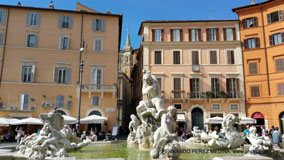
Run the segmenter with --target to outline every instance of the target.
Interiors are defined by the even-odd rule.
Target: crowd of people
[[[261,126],[258,131],[257,133],[260,138],[263,137],[269,137],[271,140],[275,148],[276,147],[281,147],[282,140],[282,136],[281,132],[280,132],[278,127],[276,127],[272,126],[270,130],[269,130],[263,126]],[[250,133],[250,129],[249,131],[250,126],[248,124],[245,129],[243,131],[243,137],[245,141],[245,142],[249,144],[250,143],[248,139],[249,138],[247,138]]]

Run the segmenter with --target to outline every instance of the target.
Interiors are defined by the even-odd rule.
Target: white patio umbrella
[[[34,125],[43,125],[43,122],[40,120],[42,119],[36,118],[29,117],[29,118],[22,119],[12,123],[12,125],[23,125],[27,124]]]
[[[247,117],[241,117],[240,120],[240,124],[255,124],[256,123],[256,119]]]
[[[99,123],[103,123],[108,120],[106,117],[96,115],[93,115],[80,119],[80,123],[83,124]]]
[[[0,120],[0,126],[8,126],[12,124],[13,122],[17,122],[19,120],[14,118],[9,118],[1,117]]]
[[[64,124],[73,124],[77,123],[77,119],[73,117],[65,115],[62,115],[64,120]]]

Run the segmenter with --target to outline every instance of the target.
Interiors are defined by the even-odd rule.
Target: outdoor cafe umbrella
[[[80,123],[83,124],[100,123],[103,123],[108,120],[106,119],[108,118],[101,116],[96,115],[93,115],[80,119]]]
[[[62,115],[64,120],[64,124],[73,124],[77,123],[77,119],[73,117],[65,115]]]
[[[28,118],[22,119],[12,123],[12,125],[27,125],[25,124],[30,125],[43,125],[43,122],[38,118],[34,118],[30,117]]]
[[[0,126],[8,126],[12,124],[13,122],[17,122],[19,120],[14,118],[9,118],[1,117],[0,120]]]

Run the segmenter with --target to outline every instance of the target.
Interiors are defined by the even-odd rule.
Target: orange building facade
[[[141,49],[143,58],[143,68],[150,71],[157,79],[160,83],[162,92],[162,97],[165,101],[165,107],[172,105],[178,109],[178,124],[180,128],[184,128],[191,130],[195,125],[202,129],[213,126],[208,125],[210,118],[217,117],[224,117],[231,112],[239,117],[246,117],[246,113],[244,99],[244,87],[242,61],[241,45],[240,41],[238,20],[213,20],[201,21],[146,21],[142,22],[139,33],[142,37]]]
[[[263,125],[267,128],[269,128],[273,125],[280,128],[283,134],[284,116],[284,41],[284,0],[271,0],[262,3],[254,4],[233,9],[234,12],[238,14],[240,22],[240,33],[242,42],[245,82],[247,110],[248,116],[257,119],[257,125]]]
[[[80,113],[80,119],[93,114],[104,116],[108,118],[105,125],[109,129],[117,123],[117,102],[116,91],[118,63],[118,54],[120,47],[120,43],[122,20],[122,16],[109,13],[100,13],[77,3],[77,10],[73,11],[50,8],[41,8],[17,6],[0,5],[0,60],[0,95],[1,99],[0,106],[0,116],[21,118],[28,117],[38,117],[40,113],[45,113],[49,112],[56,107],[59,110],[64,114],[77,118],[78,114],[79,82],[79,73],[80,57],[84,63],[82,77],[81,106]],[[104,125],[98,125],[104,129]],[[85,50],[80,50],[83,46]]]

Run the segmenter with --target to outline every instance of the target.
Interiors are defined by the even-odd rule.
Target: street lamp
[[[84,65],[84,61],[82,59],[82,54],[85,50],[85,43],[84,40],[81,44],[79,52],[79,58],[80,62],[79,67],[79,86],[78,101],[78,110],[77,121],[78,121],[76,125],[77,135],[80,133],[80,117],[81,103],[81,99],[82,83],[83,69]]]

